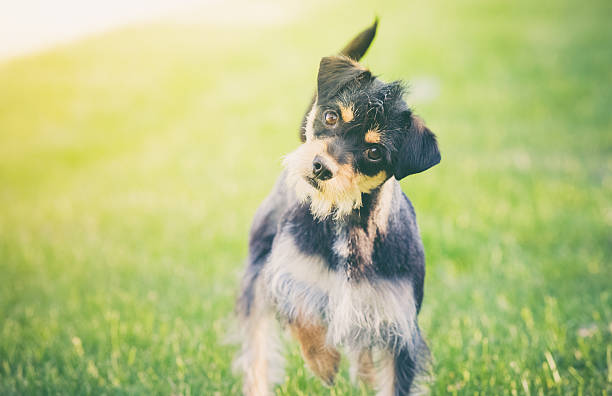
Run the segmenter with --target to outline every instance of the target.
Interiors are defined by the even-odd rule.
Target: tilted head
[[[323,58],[319,67],[316,98],[304,121],[303,127],[305,142],[296,150],[285,157],[284,164],[287,169],[287,181],[295,190],[299,198],[310,203],[311,213],[321,219],[333,214],[335,218],[341,218],[361,207],[363,194],[371,194],[392,176],[399,180],[408,175],[421,172],[439,163],[440,155],[435,136],[408,107],[403,99],[404,88],[400,82],[384,83],[351,58],[341,55]]]

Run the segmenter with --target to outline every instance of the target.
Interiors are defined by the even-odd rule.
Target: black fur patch
[[[286,229],[293,237],[297,247],[306,255],[316,255],[322,257],[331,270],[337,269],[337,262],[333,250],[333,245],[337,237],[335,227],[331,220],[316,220],[310,212],[309,203],[301,203],[294,206],[287,214],[286,220],[280,227]]]

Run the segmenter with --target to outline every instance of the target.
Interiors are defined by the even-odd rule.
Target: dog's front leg
[[[300,344],[303,357],[307,365],[312,371],[317,376],[328,386],[333,385],[335,377],[338,371],[341,356],[339,352],[334,348],[326,344],[325,340],[326,338],[327,328],[322,324],[317,322],[313,323],[302,320],[296,320],[289,324],[292,335],[297,339]]]
[[[376,375],[374,362],[371,349],[367,348],[359,350],[349,350],[349,359],[351,363],[350,373],[352,382],[356,384],[358,379],[359,379],[369,386],[374,386],[376,382],[375,373]]]

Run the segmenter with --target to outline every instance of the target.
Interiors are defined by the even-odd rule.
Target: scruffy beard
[[[382,171],[374,176],[368,176],[355,172],[349,164],[340,164],[334,163],[334,177],[325,181],[318,181],[311,179],[312,174],[311,170],[314,157],[318,154],[325,153],[326,143],[318,140],[304,143],[296,150],[284,157],[283,164],[287,170],[286,180],[288,187],[294,191],[300,203],[310,202],[310,210],[314,217],[321,220],[333,215],[334,220],[338,220],[348,215],[362,206],[362,193],[369,193],[386,180],[386,173]]]

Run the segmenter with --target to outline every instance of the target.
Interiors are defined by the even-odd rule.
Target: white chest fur
[[[328,326],[327,342],[331,345],[357,348],[373,346],[377,344],[401,343],[411,348],[416,330],[416,309],[412,285],[408,279],[394,280],[379,279],[371,280],[351,281],[341,272],[331,271],[320,256],[309,256],[299,251],[290,235],[280,235],[264,268],[263,276],[268,295],[280,312],[291,320],[299,316],[322,319]]]

